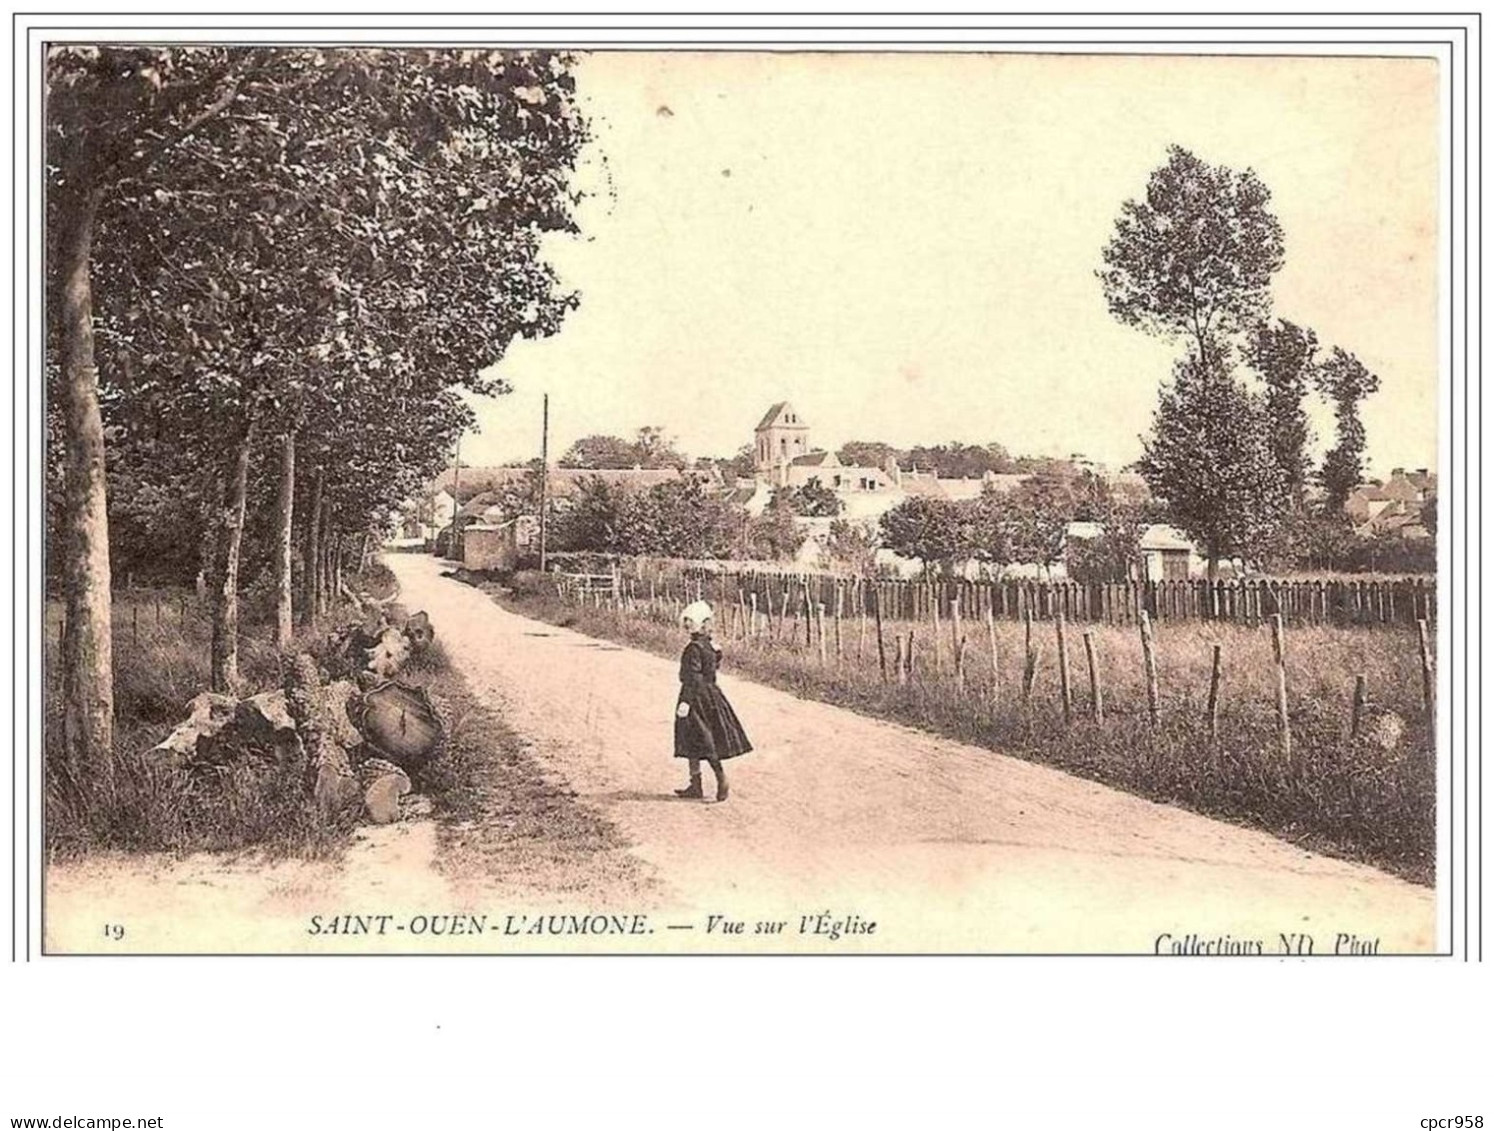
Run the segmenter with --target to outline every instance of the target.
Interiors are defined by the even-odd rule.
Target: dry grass
[[[49,855],[62,858],[102,849],[179,853],[257,849],[269,854],[318,858],[336,855],[347,841],[348,827],[325,825],[315,814],[306,786],[304,764],[279,763],[268,757],[247,756],[227,766],[171,769],[147,765],[140,757],[185,718],[187,702],[209,686],[211,625],[208,611],[189,590],[120,592],[113,609],[115,708],[115,773],[112,785],[71,772],[61,734],[59,606],[48,605],[45,627],[44,753],[45,835]],[[239,669],[249,693],[281,685],[281,660],[271,638],[271,628],[251,605],[245,612],[239,646]],[[295,648],[322,654],[334,616],[322,626],[298,630]]]
[[[842,656],[835,658],[833,621],[826,624],[826,661],[792,617],[779,636],[742,637],[730,628],[716,634],[732,670],[795,694],[912,725],[1062,769],[1149,797],[1259,828],[1317,851],[1375,864],[1422,884],[1434,881],[1436,775],[1432,731],[1421,705],[1421,679],[1416,634],[1400,629],[1302,628],[1288,631],[1286,662],[1293,747],[1290,761],[1282,756],[1275,712],[1275,685],[1269,629],[1205,622],[1161,623],[1155,630],[1162,719],[1154,731],[1148,720],[1140,638],[1134,627],[1070,625],[1067,630],[1073,720],[1065,724],[1060,698],[1055,625],[1048,621],[1032,626],[1039,662],[1031,702],[1022,702],[1021,675],[1025,628],[1021,623],[997,622],[998,685],[993,676],[987,626],[966,622],[965,690],[957,686],[950,624],[942,624],[937,657],[931,624],[884,623],[889,679],[881,678],[873,626],[847,619],[841,626]],[[671,657],[681,641],[668,609],[623,611],[570,602],[523,579],[503,600],[528,615]],[[1406,723],[1399,743],[1389,751],[1368,737],[1349,737],[1350,706],[1355,674],[1366,675],[1372,707],[1395,712]],[[1212,741],[1204,719],[1213,644],[1224,649],[1219,739]],[[1105,708],[1103,725],[1092,721],[1082,632],[1092,631]],[[895,636],[915,639],[915,670],[905,686],[893,674]]]

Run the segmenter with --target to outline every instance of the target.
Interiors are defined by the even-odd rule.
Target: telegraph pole
[[[548,492],[548,393],[543,395],[540,485],[539,539],[539,567],[542,574],[547,570],[547,514]]]

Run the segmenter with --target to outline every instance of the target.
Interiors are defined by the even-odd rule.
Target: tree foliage
[[[107,589],[109,553],[96,550],[106,529],[104,497],[124,525],[113,552],[132,555],[155,543],[208,546],[215,587],[214,679],[223,636],[236,637],[237,566],[272,558],[243,535],[276,525],[279,545],[289,544],[292,507],[278,506],[267,524],[262,512],[277,475],[305,533],[303,573],[330,577],[350,539],[381,526],[438,466],[470,415],[457,391],[502,392],[502,384],[480,377],[518,337],[551,334],[574,303],[539,252],[546,232],[574,231],[568,174],[586,134],[566,59],[552,52],[449,49],[66,46],[49,51],[46,92],[48,189],[49,319],[67,411],[62,438],[75,497],[64,509],[78,535],[66,586],[74,593]],[[71,617],[81,640],[103,639],[89,664],[106,673],[107,607]],[[303,472],[292,496],[287,452],[298,452]],[[91,686],[85,696],[107,705],[107,688]]]
[[[573,231],[567,174],[586,135],[564,58],[545,52],[184,48],[122,56],[101,48],[99,66],[160,68],[199,89],[234,91],[222,114],[177,144],[150,183],[127,182],[115,193],[100,226],[97,248],[102,395],[121,464],[148,462],[124,450],[138,445],[151,461],[195,466],[200,480],[175,489],[206,499],[239,437],[255,422],[266,439],[289,429],[298,439],[303,520],[314,470],[326,478],[326,502],[334,528],[352,534],[380,525],[442,465],[458,433],[472,421],[458,390],[500,394],[506,386],[482,376],[515,338],[553,333],[577,298],[562,288],[538,249],[544,231]]]
[[[746,521],[744,555],[749,559],[761,561],[791,561],[799,552],[807,538],[807,532],[803,524],[799,523],[793,509],[776,496],[760,514]]]
[[[968,556],[968,535],[965,517],[960,506],[950,500],[913,494],[882,514],[879,521],[879,537],[882,545],[900,556],[920,561],[926,570],[947,570]]]
[[[741,521],[740,513],[724,499],[707,489],[706,483],[698,477],[687,476],[679,480],[662,483],[628,496],[625,507],[620,549],[625,553],[696,559],[731,557],[738,538]]]
[[[813,518],[834,518],[840,515],[844,509],[842,501],[833,489],[827,487],[817,478],[812,477],[804,484],[798,487],[788,486],[774,489],[774,502],[780,502],[796,515]]]
[[[1281,318],[1273,325],[1264,321],[1253,329],[1247,345],[1247,357],[1252,367],[1261,375],[1266,387],[1265,406],[1272,450],[1285,478],[1290,501],[1294,511],[1303,509],[1310,469],[1308,448],[1312,440],[1312,432],[1304,406],[1305,398],[1317,381],[1317,338],[1312,330]]]
[[[907,453],[881,441],[869,441],[857,440],[845,443],[836,453],[838,460],[845,465],[866,467],[885,468],[889,461],[904,462]]]
[[[1270,193],[1253,170],[1237,171],[1207,163],[1179,145],[1169,147],[1167,162],[1151,174],[1143,198],[1124,202],[1111,239],[1102,252],[1104,267],[1098,273],[1109,309],[1116,320],[1154,334],[1189,337],[1197,356],[1204,357],[1215,342],[1241,331],[1264,318],[1270,309],[1270,281],[1284,263],[1284,238],[1280,224],[1269,209]]]
[[[903,465],[924,470],[933,470],[940,478],[980,478],[988,472],[1001,474],[1014,472],[1016,465],[1007,451],[1001,444],[969,445],[954,441],[945,444],[913,447],[907,451],[900,461]]]
[[[1326,453],[1319,476],[1325,494],[1324,505],[1331,513],[1341,512],[1349,495],[1362,480],[1366,434],[1358,411],[1363,400],[1379,388],[1379,378],[1368,370],[1355,356],[1336,346],[1331,355],[1318,369],[1319,386],[1335,408],[1336,444]]]
[[[855,575],[867,577],[876,575],[876,557],[879,544],[875,525],[838,517],[831,524],[825,544],[825,554],[829,565],[847,570]]]
[[[1266,408],[1262,398],[1248,390],[1230,371],[1223,348],[1215,347],[1204,363],[1192,356],[1175,364],[1172,382],[1162,389],[1150,437],[1143,439],[1143,457],[1137,466],[1154,494],[1166,503],[1171,520],[1199,544],[1214,574],[1221,559],[1237,557],[1258,561],[1268,551],[1287,508],[1286,477],[1272,451]]]
[[[576,494],[563,506],[555,505],[554,544],[556,550],[586,552],[619,552],[624,544],[629,516],[627,495],[625,489],[600,477],[582,477],[578,483]]]
[[[640,429],[632,440],[610,435],[591,435],[575,441],[558,462],[560,467],[593,469],[672,468],[684,469],[690,463],[660,427],[648,426]]]

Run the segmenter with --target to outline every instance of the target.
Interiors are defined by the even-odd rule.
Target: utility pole
[[[548,493],[548,393],[543,396],[540,483],[539,539],[539,567],[542,574],[547,571],[547,515]]]

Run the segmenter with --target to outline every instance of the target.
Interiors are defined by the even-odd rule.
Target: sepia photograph
[[[40,118],[44,455],[41,471],[41,950],[47,954],[885,954],[1371,957],[1448,951],[1450,730],[1442,665],[1448,550],[1447,73],[1433,53],[1329,54],[536,47],[494,44],[125,42],[101,38],[44,45]]]

